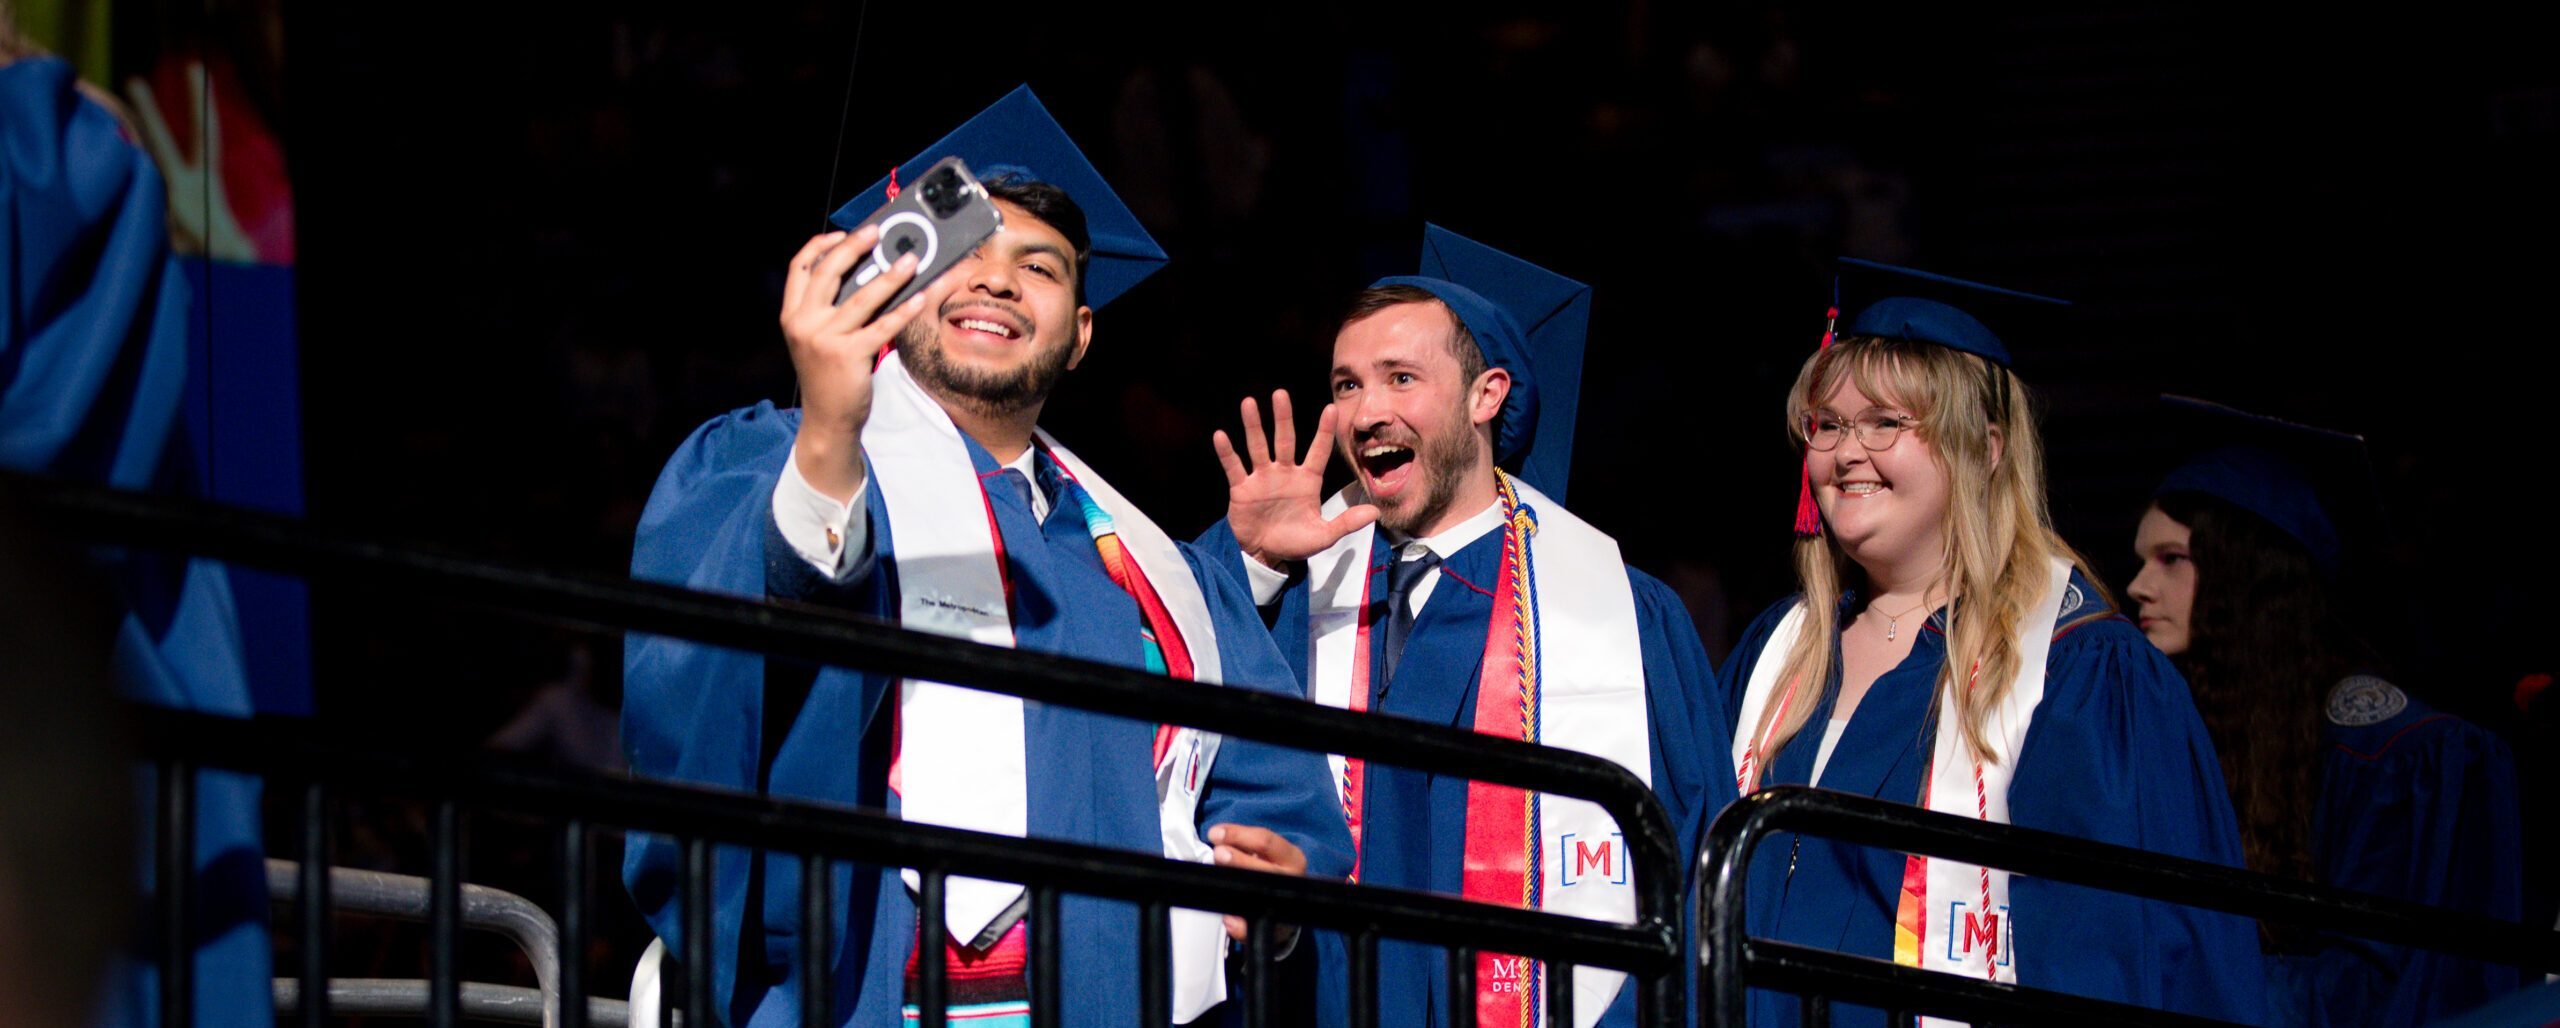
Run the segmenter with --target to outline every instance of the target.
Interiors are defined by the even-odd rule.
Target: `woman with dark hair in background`
[[[2380,676],[2384,661],[2353,626],[2341,582],[2374,505],[2362,440],[2173,397],[2172,406],[2210,424],[2222,445],[2182,465],[2163,481],[2136,534],[2142,569],[2129,588],[2144,633],[2175,662],[2191,686],[2229,783],[2250,869],[2510,920],[2520,916],[2522,854],[2515,772],[2507,746],[2480,727],[2430,708]],[[2270,960],[2269,1016],[2280,1024],[2414,1024],[2470,1008],[2519,985],[2518,969],[2346,937],[2317,936],[2269,923],[2260,932]]]

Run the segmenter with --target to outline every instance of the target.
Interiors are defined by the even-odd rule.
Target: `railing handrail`
[[[1181,896],[1181,906],[1241,913],[1276,912],[1310,927],[1355,930],[1373,923],[1392,937],[1647,973],[1676,964],[1677,952],[1647,927],[1483,904],[1431,893],[1174,861],[1140,852],[1068,842],[980,833],[903,820],[883,813],[718,789],[562,769],[492,753],[427,755],[371,744],[361,747],[324,739],[293,718],[243,719],[138,705],[130,712],[147,752],[184,764],[257,773],[282,782],[325,776],[333,788],[439,798],[501,812],[614,826],[631,831],[712,838],[722,845],[807,853],[879,867],[929,864],[961,876],[1048,883],[1068,891],[1136,902]]]
[[[1798,983],[1820,974],[1858,974],[1862,983],[1910,1000],[1928,994],[1949,1003],[1929,1013],[1978,1019],[2015,1018],[2022,1002],[2059,1002],[2080,1023],[2159,1023],[2164,1013],[2019,986],[1995,986],[1947,976],[1891,975],[1855,966],[1880,962],[1749,938],[1746,923],[1749,862],[1761,840],[1776,831],[1795,831],[1860,845],[1953,860],[2199,908],[2418,946],[2459,956],[2547,971],[2560,970],[2560,931],[2046,831],[1971,819],[1877,799],[1800,786],[1764,788],[1726,808],[1709,827],[1701,855],[1698,923],[1702,945],[1717,954],[1703,985],[1716,1000],[1700,1013],[1743,1024],[1746,964]]]
[[[538,904],[513,892],[468,882],[459,884],[459,925],[502,935],[512,942],[530,965],[547,1008],[558,996],[559,941],[556,923]],[[327,869],[326,897],[331,910],[425,923],[432,919],[432,880],[425,877],[334,865]],[[301,902],[301,863],[272,856],[265,861],[270,898],[277,903]]]
[[[0,488],[28,496],[71,531],[126,544],[160,547],[315,577],[343,576],[346,580],[522,611],[904,677],[931,680],[1146,721],[1173,723],[1315,752],[1331,753],[1589,800],[1614,817],[1638,865],[1670,872],[1637,875],[1638,927],[1659,940],[1663,953],[1677,954],[1681,898],[1687,869],[1667,814],[1644,782],[1612,761],[1575,751],[1486,736],[1454,727],[1342,710],[1258,690],[1183,687],[1142,671],[1044,653],[971,643],[867,620],[828,607],[718,595],[659,583],[535,570],[361,538],[326,525],[209,502],[144,494],[9,472],[0,473]]]
[[[1317,753],[1330,753],[1592,801],[1617,821],[1635,876],[1637,923],[1623,926],[1526,915],[1417,893],[1398,896],[1305,879],[1253,882],[1226,870],[1156,860],[1153,886],[1194,889],[1201,905],[1256,909],[1275,896],[1297,903],[1343,903],[1346,909],[1433,911],[1432,917],[1394,918],[1403,925],[1475,923],[1474,938],[1445,940],[1433,931],[1399,936],[1627,970],[1647,1023],[1678,1023],[1687,1003],[1680,981],[1682,898],[1689,871],[1667,813],[1642,780],[1611,761],[1575,751],[1485,736],[1454,727],[1333,709],[1300,699],[1246,688],[1201,688],[1137,670],[1036,652],[976,644],[875,622],[824,607],[718,595],[657,583],[535,570],[369,540],[321,524],[207,502],[112,489],[14,473],[0,474],[0,490],[24,494],[68,530],[114,543],[168,549],[287,572],[610,626],[907,678],[932,680],[1143,721],[1173,723]],[[983,869],[995,878],[1034,851],[954,833],[936,840],[914,833],[904,839],[954,848],[954,870]],[[1061,880],[1069,888],[1135,898],[1130,872],[1104,873],[1098,851],[1081,862],[1083,885]],[[716,820],[732,796],[716,802],[692,801],[697,825]],[[822,820],[809,816],[807,837],[823,838]],[[1578,939],[1578,947],[1557,949],[1557,939]],[[880,851],[868,862],[896,863]],[[858,848],[849,836],[830,845]]]

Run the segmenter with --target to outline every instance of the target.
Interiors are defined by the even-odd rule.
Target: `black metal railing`
[[[558,818],[567,876],[584,866],[589,833],[606,826],[685,839],[682,936],[687,1025],[709,1025],[709,885],[714,843],[801,853],[810,938],[802,940],[806,981],[825,982],[826,871],[833,861],[919,869],[923,924],[940,923],[941,884],[952,873],[1031,885],[1034,1015],[1054,1024],[1058,980],[1054,914],[1060,890],[1137,902],[1142,912],[1143,996],[1150,1021],[1164,1021],[1166,917],[1172,905],[1246,915],[1251,926],[1243,996],[1249,1023],[1265,1023],[1273,926],[1280,921],[1350,934],[1355,1024],[1374,1024],[1376,941],[1386,936],[1451,948],[1451,988],[1470,993],[1474,953],[1489,950],[1548,962],[1551,1012],[1571,1010],[1570,968],[1578,964],[1628,972],[1642,1025],[1684,1024],[1680,929],[1686,866],[1665,811],[1638,778],[1602,758],[1427,724],[1356,714],[1253,690],[1198,688],[1129,669],[927,635],[813,606],[755,601],[621,579],[551,573],[381,543],[290,518],[7,474],[0,487],[24,494],[67,530],[98,541],[176,551],[299,574],[351,592],[373,587],[404,598],[430,597],[972,688],[1589,800],[1618,821],[1637,882],[1637,922],[1620,924],[1477,904],[1438,895],[1189,864],[1116,850],[951,830],[871,813],[663,783],[565,774],[481,757],[438,757],[339,747],[285,725],[164,712],[150,716],[152,754],[162,762],[162,844],[179,844],[160,880],[165,968],[186,968],[184,891],[192,770],[214,766],[254,772],[303,796],[303,893],[324,910],[328,797],[358,787],[417,795],[435,805],[430,1006],[436,1025],[453,1024],[458,995],[454,955],[464,808]],[[329,926],[308,902],[298,923],[303,1024],[323,1024],[327,993],[321,958]],[[571,953],[581,952],[591,924],[580,880],[564,888],[560,932]],[[920,976],[925,1025],[942,1024],[943,968],[925,959]],[[164,1019],[188,1024],[185,973],[162,976]],[[579,959],[560,961],[562,995],[584,996]],[[822,989],[803,1009],[809,1025],[831,1020]],[[585,1003],[563,1003],[560,1024],[583,1028]],[[1451,1004],[1459,1025],[1472,1023],[1474,1004]]]
[[[1746,929],[1749,864],[1762,838],[1786,830],[1867,846],[1947,859],[2188,906],[2412,946],[2545,972],[2560,971],[2560,932],[2070,836],[1965,818],[1860,796],[1790,785],[1760,791],[1727,808],[1709,827],[1702,857],[1698,919],[1701,949],[1714,955],[1700,981],[1699,1014],[1710,1024],[1746,1025],[1748,991],[1756,987],[1806,996],[1805,1023],[1827,1024],[1828,999],[1845,998],[1890,1011],[1889,1024],[1904,1025],[1916,1014],[1988,1022],[2075,1025],[2217,1025],[2225,1022],[2009,984],[1987,982],[1751,936]]]

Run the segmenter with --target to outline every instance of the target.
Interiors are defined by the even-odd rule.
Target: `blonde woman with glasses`
[[[1848,282],[1890,290],[1804,364],[1787,404],[1806,463],[1795,550],[1801,590],[1752,624],[1721,674],[1739,789],[1808,785],[2230,865],[2239,863],[2237,832],[2216,759],[2181,678],[2114,605],[2048,520],[2040,445],[2027,397],[1998,336],[1969,312],[1930,293],[2027,318],[2061,303],[1908,270],[1843,260]],[[1763,844],[1785,850],[1753,864],[1748,907],[1752,934],[1971,977],[2242,1021],[2258,1019],[2259,961],[2251,924],[2241,919],[1939,860],[1783,834]],[[1753,997],[1754,1024],[1795,1024],[1795,997],[1765,992]],[[1839,1005],[1839,1024],[1882,1023],[1879,1010]]]

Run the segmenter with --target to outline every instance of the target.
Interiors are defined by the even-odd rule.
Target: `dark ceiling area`
[[[1782,417],[1785,388],[1821,333],[1833,254],[1906,263],[2080,301],[2050,337],[2010,341],[2045,413],[2054,508],[2067,537],[2123,584],[2133,524],[2168,456],[2156,441],[2155,394],[2178,392],[2367,434],[2396,524],[2408,685],[2493,724],[2519,674],[2551,668],[2546,434],[2532,432],[2560,132],[2560,78],[2523,14],[2445,9],[2312,19],[2157,2],[2087,5],[2066,13],[1849,12],[1818,4],[1692,5],[1576,4],[1564,15],[1523,5],[1126,7],[668,3],[460,9],[309,3],[286,8],[283,113],[297,197],[310,511],[314,517],[547,567],[618,573],[658,463],[705,417],[793,392],[775,317],[783,263],[835,205],[1016,83],[1029,82],[1172,253],[1170,267],[1098,315],[1094,354],[1051,402],[1047,423],[1180,537],[1221,516],[1225,493],[1207,441],[1247,393],[1318,388],[1339,308],[1370,277],[1409,270],[1426,219],[1523,255],[1596,287],[1572,490],[1575,508],[1688,597],[1712,646],[1791,589],[1787,554],[1796,472]],[[407,711],[419,730],[485,734],[541,672],[490,672],[492,653],[540,658],[560,645],[550,629],[490,628],[468,652],[337,609],[321,599],[322,715]],[[471,612],[416,611],[453,632],[482,632]]]

